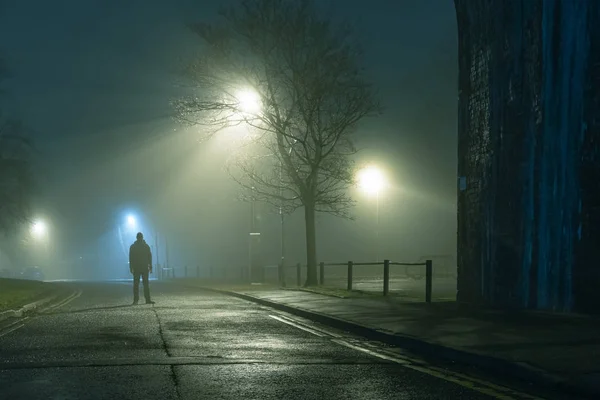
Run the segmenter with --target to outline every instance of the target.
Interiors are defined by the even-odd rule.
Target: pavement
[[[403,301],[395,297],[385,298],[342,298],[297,290],[258,290],[255,286],[251,291],[238,288],[228,291],[234,295],[342,329],[348,330],[380,341],[401,346],[425,357],[444,359],[457,364],[469,365],[487,371],[491,374],[500,374],[557,390],[600,398],[600,319],[584,316],[576,316],[529,312],[511,313],[487,310],[467,310],[459,308],[456,302],[442,302],[429,304]]]
[[[399,347],[391,346],[281,311],[231,296],[176,284],[152,282],[152,294],[156,304],[131,306],[131,288],[129,282],[70,283],[71,290],[81,294],[56,307],[21,318],[19,324],[7,330],[0,327],[0,399],[102,399],[135,398],[168,400],[173,399],[471,399],[509,399],[572,398],[543,392],[529,393],[530,388],[502,386],[496,381],[477,378],[412,356]]]

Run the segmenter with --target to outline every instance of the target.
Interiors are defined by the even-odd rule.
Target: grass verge
[[[32,302],[51,292],[48,284],[38,281],[34,281],[11,279],[6,279],[0,278],[0,312],[17,308]]]

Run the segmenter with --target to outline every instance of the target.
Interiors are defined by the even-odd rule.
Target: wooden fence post
[[[387,260],[384,260],[383,279],[383,295],[386,296],[389,294],[389,274],[390,260],[385,259]]]
[[[347,290],[350,291],[352,290],[353,278],[353,263],[352,261],[348,261],[347,268]]]
[[[431,303],[432,297],[432,260],[426,260],[426,301],[427,303]]]
[[[296,267],[296,271],[297,285],[298,287],[302,286],[301,277],[301,264],[299,263],[297,263]]]
[[[324,281],[325,269],[325,264],[326,263],[322,262],[320,264],[320,285],[324,285]]]

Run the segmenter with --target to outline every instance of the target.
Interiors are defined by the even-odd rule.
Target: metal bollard
[[[297,263],[296,267],[296,271],[297,285],[298,287],[302,286],[301,279],[301,264],[299,263]]]
[[[325,263],[321,261],[320,266],[320,285],[324,285],[324,280],[325,270],[324,272]]]
[[[383,295],[386,296],[389,294],[389,274],[390,260],[385,259],[387,260],[384,260],[383,281]]]
[[[432,297],[432,260],[426,260],[426,301],[427,303],[431,303]]]
[[[347,290],[350,291],[352,290],[353,278],[353,263],[352,261],[348,261],[347,270]]]

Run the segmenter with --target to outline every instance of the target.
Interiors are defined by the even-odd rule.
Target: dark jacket
[[[129,255],[129,264],[131,270],[140,273],[148,271],[152,268],[152,256],[150,246],[143,240],[137,240],[130,246]]]

